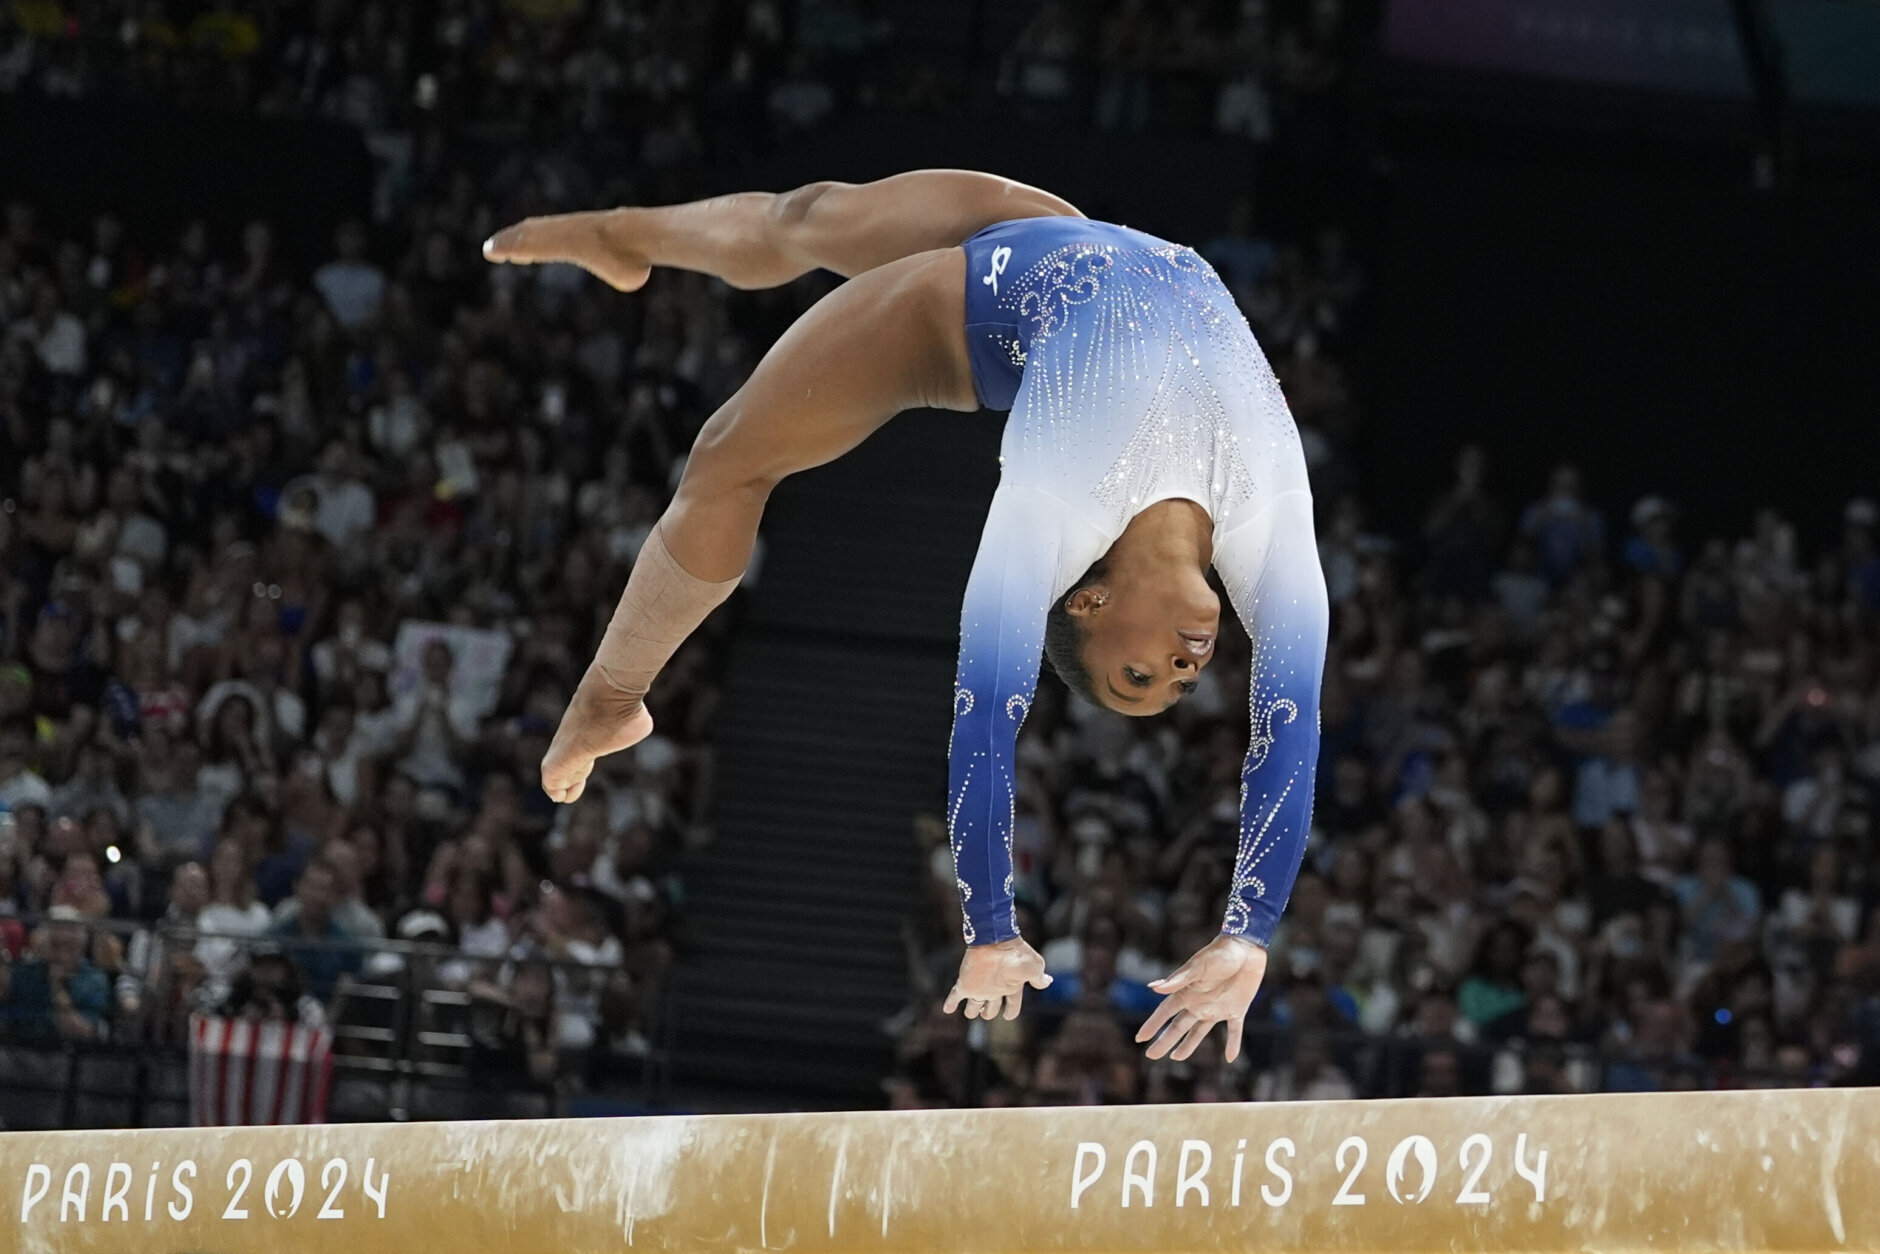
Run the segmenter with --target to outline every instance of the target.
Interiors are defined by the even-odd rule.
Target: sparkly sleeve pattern
[[[1264,945],[1270,941],[1301,864],[1309,826],[1320,740],[1319,703],[1329,624],[1328,600],[1315,543],[1310,495],[1302,490],[1282,493],[1253,518],[1229,532],[1217,546],[1215,566],[1252,642],[1249,689],[1250,742],[1242,773],[1239,839],[1232,885],[1222,930]]]
[[[963,937],[968,944],[992,944],[1018,936],[1013,908],[1012,841],[1016,787],[1016,739],[1035,692],[1047,614],[1053,596],[1063,521],[1062,507],[1048,494],[1007,481],[995,493],[965,593],[949,755],[949,832],[963,914]]]

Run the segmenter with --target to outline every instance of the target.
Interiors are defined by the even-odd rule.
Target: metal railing
[[[98,938],[108,936],[121,946],[122,961],[98,968],[110,979],[111,995],[88,1040],[63,1034],[50,1013],[42,1021],[11,1013],[0,1021],[0,1128],[187,1125],[188,1015],[223,998],[253,955],[341,953],[358,968],[340,977],[322,1009],[333,1034],[334,1089],[327,1111],[331,1121],[548,1116],[562,1112],[566,1096],[580,1088],[600,1088],[652,1109],[663,1103],[670,1087],[672,1018],[667,996],[643,1008],[645,1052],[630,1058],[615,1055],[603,1041],[586,1050],[556,1050],[557,1071],[546,1078],[503,1064],[486,1028],[504,1014],[503,1004],[477,996],[476,981],[495,982],[504,967],[522,960],[506,955],[480,957],[434,942],[235,935],[164,924],[144,926],[119,921],[22,919],[22,923],[83,928],[87,956],[102,949]],[[592,1004],[608,981],[624,977],[622,968],[530,957],[550,969],[558,997]],[[181,956],[194,956],[202,940],[230,946],[238,959],[199,973]],[[40,959],[30,955],[12,961],[16,969]]]

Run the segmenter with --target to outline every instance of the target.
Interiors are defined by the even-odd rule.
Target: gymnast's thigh
[[[855,276],[813,306],[770,349],[742,388],[705,424],[686,471],[743,482],[773,483],[790,474],[831,461],[852,449],[900,411],[919,408],[977,409],[964,335],[965,255],[958,246],[916,254]]]

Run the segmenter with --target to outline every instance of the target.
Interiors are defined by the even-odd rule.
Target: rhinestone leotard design
[[[978,394],[987,407],[1011,410],[1002,443],[1002,472],[966,592],[950,754],[949,825],[967,943],[989,943],[1014,937],[1011,843],[1016,799],[1016,739],[1036,686],[1048,609],[1111,545],[1137,513],[1162,500],[1181,498],[1201,503],[1214,523],[1215,568],[1254,644],[1250,745],[1242,776],[1239,849],[1223,930],[1268,941],[1296,876],[1307,830],[1319,738],[1317,711],[1328,614],[1312,526],[1310,494],[1298,434],[1269,365],[1229,294],[1206,262],[1190,250],[1122,227],[1072,218],[1041,218],[998,224],[967,240],[967,337]]]

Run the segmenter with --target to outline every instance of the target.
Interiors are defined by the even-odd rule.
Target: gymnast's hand
[[[1052,984],[1052,977],[1046,974],[1042,957],[1020,937],[983,946],[969,946],[961,962],[959,975],[942,1008],[948,1015],[964,1004],[966,1017],[990,1020],[1002,1016],[1009,1020],[1018,1016],[1023,990],[1026,984],[1041,990]]]
[[[483,246],[484,256],[492,262],[514,264],[567,263],[579,266],[621,292],[636,291],[648,281],[651,263],[622,238],[622,218],[607,210],[527,218],[496,233]]]
[[[1155,1039],[1146,1052],[1151,1060],[1171,1055],[1178,1060],[1187,1060],[1216,1023],[1227,1023],[1226,1061],[1233,1062],[1238,1056],[1246,1013],[1264,977],[1268,959],[1266,949],[1250,941],[1222,933],[1169,976],[1148,985],[1153,991],[1167,995],[1136,1034],[1137,1043]]]
[[[596,760],[634,745],[653,731],[653,721],[641,700],[624,695],[591,673],[581,682],[563,717],[541,765],[542,790],[555,802],[569,805],[579,799]]]

